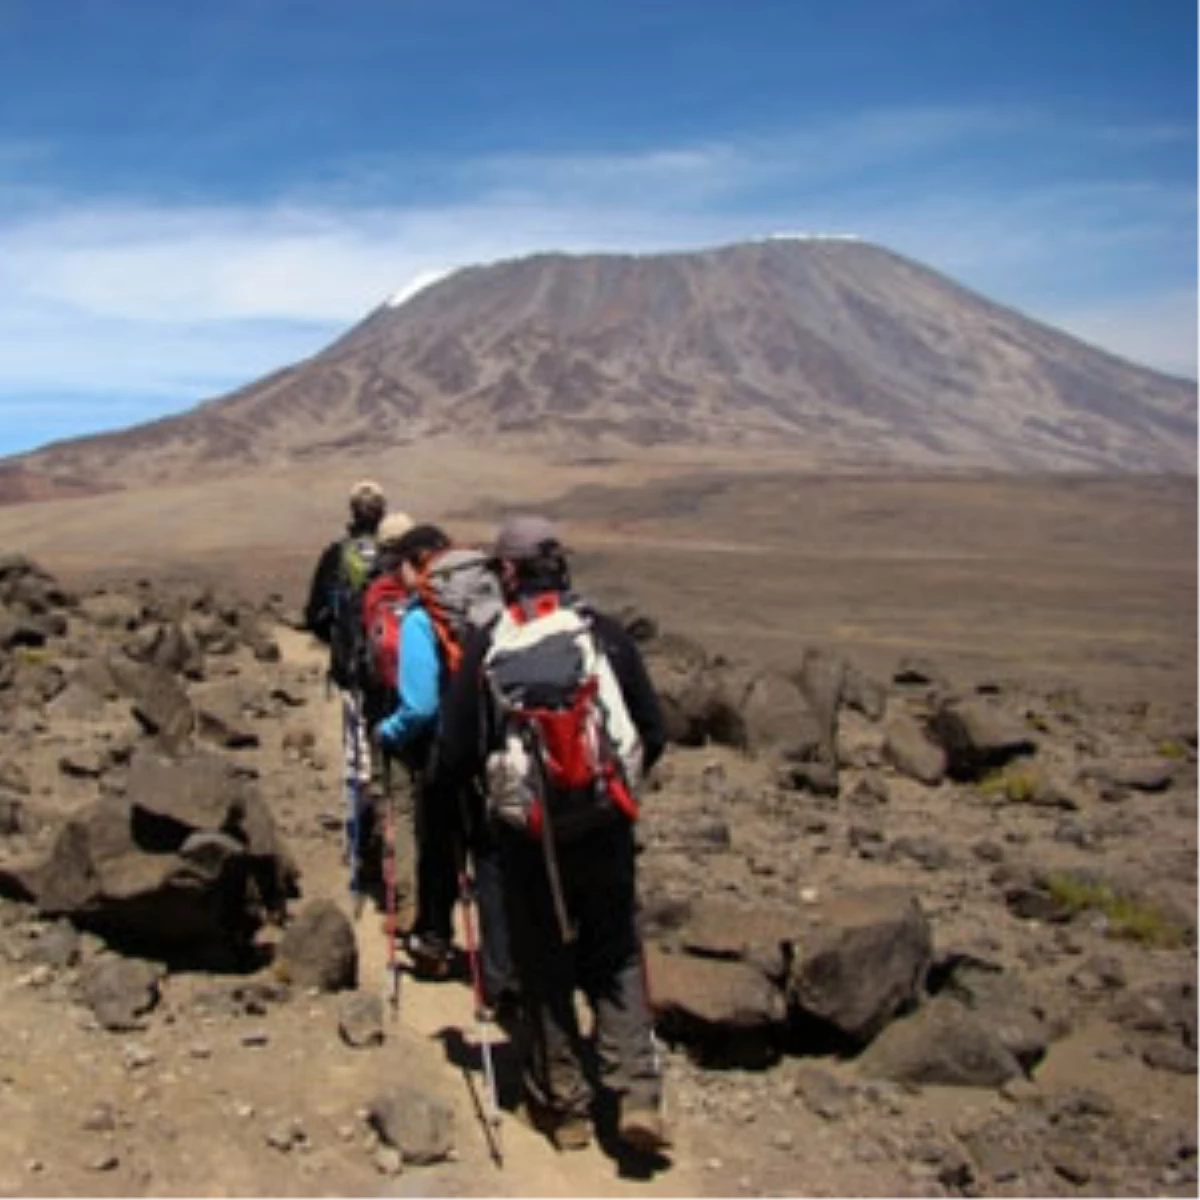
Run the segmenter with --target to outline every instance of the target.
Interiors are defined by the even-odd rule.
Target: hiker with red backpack
[[[576,987],[583,990],[593,1010],[602,1083],[619,1098],[618,1134],[633,1150],[658,1154],[670,1145],[662,1113],[662,1070],[653,1035],[636,909],[634,828],[637,784],[660,756],[667,740],[660,707],[637,647],[618,623],[594,611],[573,594],[563,545],[553,524],[540,516],[516,516],[501,524],[493,551],[507,606],[496,622],[472,636],[442,709],[443,764],[459,782],[471,780],[480,788],[498,845],[512,953],[522,989],[526,1050],[524,1086],[528,1114],[560,1150],[584,1148],[592,1139],[590,1090],[583,1069],[574,1003]]]
[[[409,595],[399,617],[395,651],[394,688],[390,710],[375,726],[375,736],[385,754],[401,761],[411,777],[416,855],[416,916],[406,941],[416,972],[435,979],[448,975],[453,961],[453,911],[457,896],[456,843],[458,824],[456,798],[447,785],[435,751],[444,673],[441,638],[422,588],[431,561],[452,547],[448,536],[435,525],[415,525],[394,547],[395,575]]]

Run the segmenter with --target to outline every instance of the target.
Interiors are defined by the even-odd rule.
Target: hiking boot
[[[491,1022],[506,1030],[520,1023],[522,1016],[522,1006],[519,990],[507,987],[500,991],[494,1002],[484,1002],[478,1014],[483,1020]]]
[[[618,1128],[619,1137],[632,1149],[642,1154],[659,1154],[670,1148],[672,1143],[661,1111],[656,1107],[640,1104],[622,1106]]]
[[[432,935],[427,934],[411,933],[406,940],[406,948],[412,960],[414,974],[421,978],[433,980],[445,979],[450,975],[453,964],[453,950],[447,943]]]
[[[585,1116],[562,1114],[548,1109],[526,1097],[523,1101],[519,1112],[527,1124],[547,1137],[555,1148],[561,1152],[586,1149],[590,1146],[593,1138],[593,1130],[590,1120]]]
[[[591,1145],[593,1134],[591,1121],[584,1117],[565,1117],[548,1129],[547,1134],[555,1147],[560,1153],[587,1149]]]

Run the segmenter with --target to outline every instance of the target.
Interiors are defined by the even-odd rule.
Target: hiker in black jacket
[[[327,646],[331,645],[344,552],[348,542],[363,540],[374,541],[387,509],[385,494],[377,483],[365,480],[354,485],[349,495],[349,517],[345,533],[328,544],[321,553],[311,579],[305,611],[304,627]]]
[[[504,648],[504,615],[498,623],[473,635],[443,709],[442,752],[456,778],[472,781],[483,796],[498,847],[512,955],[519,978],[525,1019],[524,1097],[530,1117],[562,1150],[586,1147],[591,1139],[591,1095],[579,1054],[580,1036],[573,1003],[576,987],[583,989],[595,1013],[596,1042],[602,1082],[619,1098],[618,1134],[640,1152],[658,1152],[670,1145],[663,1118],[661,1066],[654,1041],[636,913],[635,848],[631,820],[612,806],[572,837],[543,830],[551,845],[510,823],[498,809],[496,760],[507,734],[495,690],[497,653]],[[548,612],[558,607],[582,615],[619,688],[624,721],[640,759],[628,774],[643,774],[661,757],[666,738],[659,703],[636,645],[618,623],[583,606],[572,593],[564,549],[553,525],[542,517],[509,518],[501,527],[493,550],[513,625],[524,611]]]
[[[380,540],[387,525],[392,526],[388,536],[397,537],[413,524],[403,512],[385,517],[386,499],[380,486],[365,479],[350,489],[347,532],[324,549],[314,570],[305,611],[305,627],[330,649],[327,678],[340,692],[343,753],[343,783],[347,807],[346,828],[346,853],[350,868],[350,888],[357,904],[363,893],[362,870],[372,822],[371,789],[372,763],[368,718],[360,669],[364,633],[361,618],[361,596],[374,570]]]

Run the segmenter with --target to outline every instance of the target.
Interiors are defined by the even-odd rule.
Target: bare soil
[[[609,606],[629,605],[718,652],[770,666],[797,665],[808,645],[832,649],[885,680],[905,655],[927,657],[963,686],[994,679],[1010,689],[1077,694],[1125,737],[1129,721],[1196,734],[1196,496],[1195,479],[820,476],[772,460],[757,471],[716,455],[710,460],[574,466],[460,461],[441,473],[415,459],[358,466],[306,483],[298,473],[0,510],[0,546],[27,552],[72,586],[136,578],[217,580],[254,598],[276,592],[298,611],[320,546],[337,534],[344,490],[355,477],[374,474],[414,516],[442,521],[460,539],[485,539],[501,509],[536,505],[563,518],[582,590]],[[238,1015],[206,1003],[214,989],[226,997],[237,981],[170,975],[158,1014],[136,1034],[99,1034],[57,978],[8,962],[0,971],[0,1195],[860,1195],[955,1194],[949,1144],[957,1131],[1010,1120],[1028,1098],[979,1090],[862,1088],[850,1063],[822,1058],[820,1068],[846,1087],[842,1113],[832,1118],[804,1100],[806,1063],[787,1060],[767,1073],[703,1070],[674,1048],[667,1063],[677,1147],[670,1167],[635,1173],[601,1146],[561,1156],[510,1111],[503,1117],[504,1169],[493,1166],[471,1100],[481,1084],[468,988],[406,979],[382,1048],[352,1051],[336,1038],[338,998],[313,994]],[[1195,949],[1150,950],[1073,928],[1067,938],[1007,923],[985,895],[986,866],[970,848],[993,836],[1018,858],[1070,857],[1047,813],[990,813],[915,785],[894,789],[888,836],[936,832],[955,858],[948,873],[811,852],[813,820],[831,821],[840,837],[843,817],[796,808],[780,826],[761,811],[725,861],[686,860],[663,833],[704,772],[720,768],[732,787],[760,788],[761,766],[730,750],[672,752],[659,814],[649,812],[642,884],[651,889],[674,877],[717,890],[746,886],[747,870],[766,894],[900,877],[923,897],[940,944],[981,944],[1049,988],[1091,954],[1116,955],[1132,985],[1195,972]],[[1154,1069],[1107,1020],[1076,1019],[1036,1073],[1037,1101],[1067,1124],[1079,1096],[1099,1096],[1143,1143],[1196,1128],[1195,1075]],[[324,767],[280,800],[279,817],[302,869],[304,896],[347,900],[339,846],[336,717],[320,690],[320,651],[300,633],[278,632],[287,665],[312,673],[304,724],[320,739]],[[382,1085],[415,1078],[456,1106],[458,1161],[391,1176],[378,1171],[361,1111]],[[1172,902],[1195,913],[1195,788],[1125,810],[1128,832],[1085,860],[1159,876]],[[1064,1149],[1055,1187],[1072,1194],[1195,1194],[1193,1136],[1190,1172],[1122,1151],[1085,1169]],[[370,908],[357,919],[363,988],[383,990],[385,941]],[[495,1048],[507,1093],[515,1065],[501,1038]],[[1019,1194],[1021,1173],[1009,1187],[989,1176],[988,1194]],[[61,749],[47,730],[40,751],[51,764]]]

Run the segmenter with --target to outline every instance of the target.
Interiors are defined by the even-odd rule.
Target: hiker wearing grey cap
[[[636,879],[632,820],[636,818],[636,784],[665,749],[665,728],[659,704],[636,645],[619,623],[593,610],[572,592],[567,553],[556,526],[543,516],[524,513],[504,520],[491,547],[505,593],[506,611],[495,624],[474,634],[443,706],[443,753],[448,771],[481,789],[498,846],[510,940],[524,1007],[524,1088],[527,1113],[561,1150],[582,1148],[591,1142],[591,1094],[582,1063],[574,1003],[576,988],[583,990],[594,1012],[601,1081],[619,1100],[618,1133],[628,1146],[643,1152],[662,1152],[670,1145],[662,1113],[661,1067],[653,1035],[636,914]]]
[[[350,888],[357,905],[362,895],[361,870],[371,822],[370,785],[372,769],[365,698],[359,670],[363,643],[361,612],[362,595],[373,574],[377,548],[377,534],[388,507],[382,488],[372,480],[361,480],[349,490],[349,518],[345,535],[331,542],[322,552],[312,578],[305,613],[305,627],[330,649],[326,680],[337,688],[341,697],[344,787],[347,807],[346,830],[346,855],[350,868]]]

